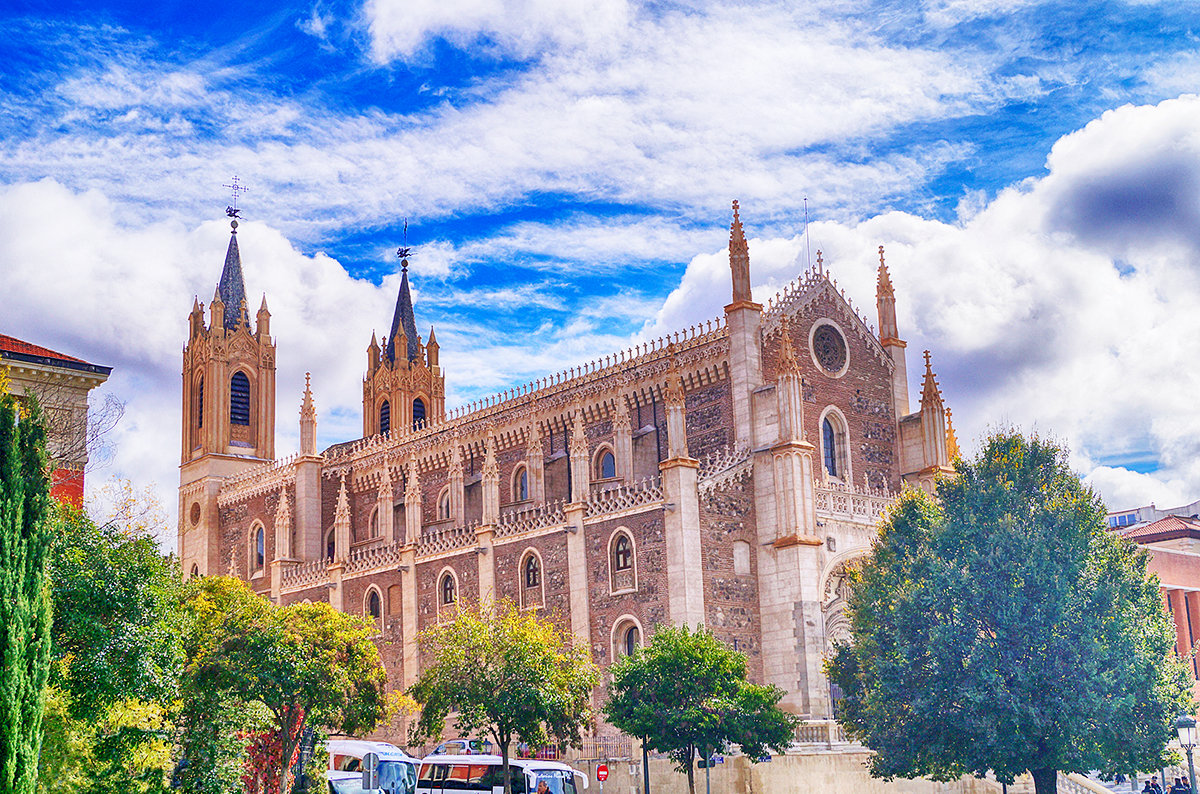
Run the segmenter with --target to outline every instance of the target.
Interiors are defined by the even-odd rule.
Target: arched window
[[[536,554],[530,554],[526,559],[524,566],[524,586],[527,588],[535,588],[540,586],[541,582],[541,575],[539,562]]]
[[[615,571],[621,571],[633,569],[633,558],[632,545],[628,536],[623,533],[617,537],[613,550],[613,567]]]
[[[439,494],[437,504],[437,520],[446,520],[451,518],[451,502],[449,486],[445,486]]]
[[[456,584],[453,576],[448,572],[443,575],[440,585],[440,595],[442,605],[453,605],[456,601]]]
[[[413,400],[413,429],[415,430],[424,425],[426,416],[426,406],[422,399],[417,398]]]
[[[369,524],[369,538],[376,538],[380,536],[380,517],[378,507],[376,507],[371,514]]]
[[[826,471],[829,475],[835,477],[839,476],[837,461],[836,434],[833,425],[827,416],[822,423],[823,458]]]
[[[626,629],[622,638],[623,648],[625,655],[631,655],[636,652],[640,644],[640,632],[637,626],[633,625]]]
[[[529,499],[528,469],[523,464],[515,469],[513,480],[513,501],[521,502]]]
[[[612,628],[611,641],[612,657],[614,661],[634,653],[640,648],[642,632],[638,621],[632,615],[627,615],[618,619]]]
[[[197,564],[193,564],[191,569],[191,573],[189,578],[197,578],[200,574]]]
[[[390,430],[390,402],[386,400],[381,404],[379,411],[379,434],[387,434]]]
[[[381,626],[382,610],[382,600],[378,590],[371,588],[368,592],[365,600],[364,611],[364,615],[371,618],[375,623],[377,628]]]
[[[254,530],[254,552],[254,570],[261,571],[265,565],[265,529],[260,525]]]
[[[610,479],[616,477],[615,464],[615,457],[609,449],[603,449],[598,457],[596,470],[598,479]]]
[[[250,424],[250,387],[249,380],[245,373],[239,370],[232,377],[230,383],[230,424],[235,425],[241,425],[245,426]]]
[[[330,530],[326,537],[326,558],[331,561],[334,559],[336,551],[336,543],[335,530]]]
[[[197,427],[203,428],[204,406],[204,379],[201,375],[197,387]]]

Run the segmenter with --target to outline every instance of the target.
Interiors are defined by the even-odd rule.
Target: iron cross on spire
[[[401,260],[402,270],[406,272],[408,266],[407,257],[412,254],[412,250],[407,243],[407,219],[405,217],[403,227],[403,245],[397,249],[397,257]]]
[[[239,184],[239,179],[236,174],[232,179],[232,184],[225,184],[223,187],[230,189],[232,193],[233,203],[225,209],[228,217],[235,219],[240,218],[240,210],[237,206],[240,193],[248,192],[249,189]]]

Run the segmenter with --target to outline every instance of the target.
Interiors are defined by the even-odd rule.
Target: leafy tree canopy
[[[253,593],[245,583],[226,577],[207,577],[190,582],[184,603],[194,621],[184,640],[189,655],[184,688],[202,699],[205,692],[226,692],[244,702],[259,702],[271,712],[280,742],[279,776],[281,792],[290,791],[291,762],[304,727],[326,728],[352,734],[371,731],[384,716],[386,676],[371,638],[376,630],[368,620],[338,612],[326,603],[275,606]]]
[[[839,720],[877,754],[870,761],[873,774],[886,778],[928,775],[939,781],[993,770],[1002,782],[1030,770],[1039,794],[1055,791],[1057,771],[1105,770],[1129,774],[1158,767],[1176,715],[1190,709],[1190,681],[1185,667],[1174,655],[1174,627],[1163,607],[1155,577],[1146,577],[1147,554],[1107,531],[1101,500],[1069,470],[1065,449],[1044,440],[1006,431],[992,436],[972,461],[956,460],[956,475],[937,484],[938,502],[914,489],[903,494],[885,522],[872,552],[851,579],[851,644],[838,648],[827,671],[844,692]]]
[[[689,790],[694,788],[692,761],[698,751],[705,758],[727,744],[737,745],[753,760],[765,755],[772,747],[781,753],[792,739],[796,718],[777,707],[785,692],[776,687],[751,684],[747,679],[746,659],[702,627],[693,632],[685,627],[659,627],[648,646],[618,661],[611,669],[610,698],[603,709],[611,723],[629,735],[642,737],[650,749],[669,754],[676,763],[678,771],[688,774]]]
[[[419,640],[433,660],[408,692],[421,706],[420,716],[410,732],[413,743],[441,736],[449,713],[456,712],[455,727],[462,735],[489,734],[501,750],[507,790],[508,786],[508,750],[514,740],[537,746],[552,741],[581,746],[581,728],[591,720],[589,697],[599,678],[586,645],[574,643],[574,637],[506,600],[496,604],[460,605],[449,618],[423,631]]]

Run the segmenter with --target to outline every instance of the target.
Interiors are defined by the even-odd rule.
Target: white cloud
[[[1056,435],[1072,445],[1075,461],[1114,506],[1191,501],[1200,491],[1200,419],[1192,396],[1200,390],[1200,369],[1195,366],[1195,340],[1200,338],[1200,316],[1193,309],[1200,297],[1200,239],[1196,235],[1200,191],[1171,189],[1196,183],[1200,167],[1200,99],[1187,97],[1153,106],[1120,108],[1057,143],[1048,159],[1049,175],[1007,190],[959,224],[947,224],[894,212],[854,224],[823,223],[812,226],[813,247],[824,247],[827,265],[873,323],[876,246],[884,243],[897,294],[901,333],[908,339],[913,391],[919,384],[918,350],[929,347],[963,441],[969,444],[995,425],[1011,424]],[[650,332],[702,319],[728,297],[728,265],[723,252],[694,257],[679,287],[665,301]],[[751,241],[754,283],[773,286],[800,269],[794,262],[805,249],[801,238]],[[1158,460],[1159,468],[1147,475],[1113,465],[1112,458]],[[752,206],[742,211],[749,230],[754,231]]]

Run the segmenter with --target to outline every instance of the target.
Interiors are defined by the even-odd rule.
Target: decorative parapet
[[[344,571],[347,574],[378,569],[388,567],[395,568],[399,563],[401,554],[402,544],[398,543],[387,545],[373,545],[352,549],[346,561]]]
[[[369,467],[377,465],[376,456],[383,457],[400,446],[420,450],[437,446],[445,432],[455,428],[462,431],[502,414],[510,418],[520,414],[520,409],[534,402],[562,394],[564,399],[575,399],[568,392],[589,385],[609,390],[613,381],[629,375],[624,372],[636,370],[644,374],[651,362],[659,361],[660,365],[673,353],[681,361],[687,360],[683,353],[729,337],[723,318],[716,318],[592,361],[480,399],[448,411],[444,419],[435,419],[414,429],[396,428],[395,432],[368,437],[332,448],[326,452],[326,471],[334,470],[350,465]]]
[[[816,481],[815,486],[816,513],[823,518],[873,524],[878,523],[895,500],[895,495],[886,489],[880,489],[861,487],[830,481]]]
[[[700,463],[698,474],[698,488],[701,494],[707,495],[729,482],[738,478],[749,472],[752,466],[752,454],[749,449],[727,446],[707,455]]]
[[[325,584],[332,581],[328,573],[329,561],[323,558],[300,563],[284,569],[281,573],[281,583],[282,587],[293,590],[311,586]]]
[[[476,520],[466,525],[423,534],[416,542],[417,557],[425,557],[471,547],[476,541],[475,527],[479,525]]]
[[[502,515],[495,529],[494,537],[498,539],[536,531],[549,527],[562,526],[566,521],[564,503],[561,499],[538,505],[532,505],[521,510]]]
[[[225,507],[230,504],[277,491],[281,488],[295,483],[295,469],[294,465],[297,455],[292,455],[287,457],[255,466],[223,481],[218,496],[218,507]]]
[[[585,518],[631,511],[648,505],[657,506],[661,505],[665,498],[660,476],[651,475],[638,482],[626,487],[615,488],[591,494],[585,506]]]

